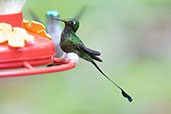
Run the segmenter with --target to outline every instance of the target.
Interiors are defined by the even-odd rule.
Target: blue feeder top
[[[46,15],[49,16],[59,17],[59,12],[55,10],[49,10]]]

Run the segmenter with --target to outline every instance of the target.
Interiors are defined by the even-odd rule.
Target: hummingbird
[[[61,40],[60,45],[62,50],[67,53],[73,52],[75,53],[81,58],[92,63],[104,77],[117,87],[121,92],[123,96],[123,97],[127,98],[131,103],[133,99],[118,85],[105,74],[98,66],[95,61],[102,62],[102,58],[101,60],[98,56],[102,55],[101,54],[101,53],[92,49],[86,47],[79,37],[76,34],[77,31],[79,27],[79,20],[75,18],[70,18],[65,20],[58,18],[52,18],[55,20],[61,21],[65,23],[65,26],[63,31],[61,35]]]

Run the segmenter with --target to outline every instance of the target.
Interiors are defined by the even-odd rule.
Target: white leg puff
[[[72,53],[66,53],[65,52],[64,57],[67,61],[69,59],[78,64],[79,62],[79,57],[76,53],[70,52]]]

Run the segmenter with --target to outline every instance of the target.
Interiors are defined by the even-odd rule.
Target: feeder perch
[[[76,65],[76,63],[70,60],[67,60],[67,61],[64,59],[54,58],[55,54],[55,49],[53,41],[44,37],[29,31],[27,31],[28,34],[34,36],[34,43],[26,43],[24,47],[18,48],[14,48],[9,46],[8,42],[1,43],[0,46],[0,69],[6,69],[2,71],[0,71],[0,77],[7,77],[18,76],[33,75],[47,73],[54,72],[58,72],[68,70],[74,68]],[[23,20],[23,16],[21,11],[20,13],[10,14],[6,14],[0,15],[0,23],[7,23],[12,25],[12,27],[22,27]],[[56,63],[60,65],[48,67],[34,68],[35,66],[39,66],[51,64],[52,63]],[[16,68],[27,68],[25,69],[15,69]],[[14,69],[16,70],[7,70],[8,69]]]

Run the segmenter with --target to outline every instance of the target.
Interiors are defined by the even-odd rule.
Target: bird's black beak
[[[68,22],[64,20],[63,19],[57,18],[52,17],[52,19],[53,19],[64,22],[64,23]]]

